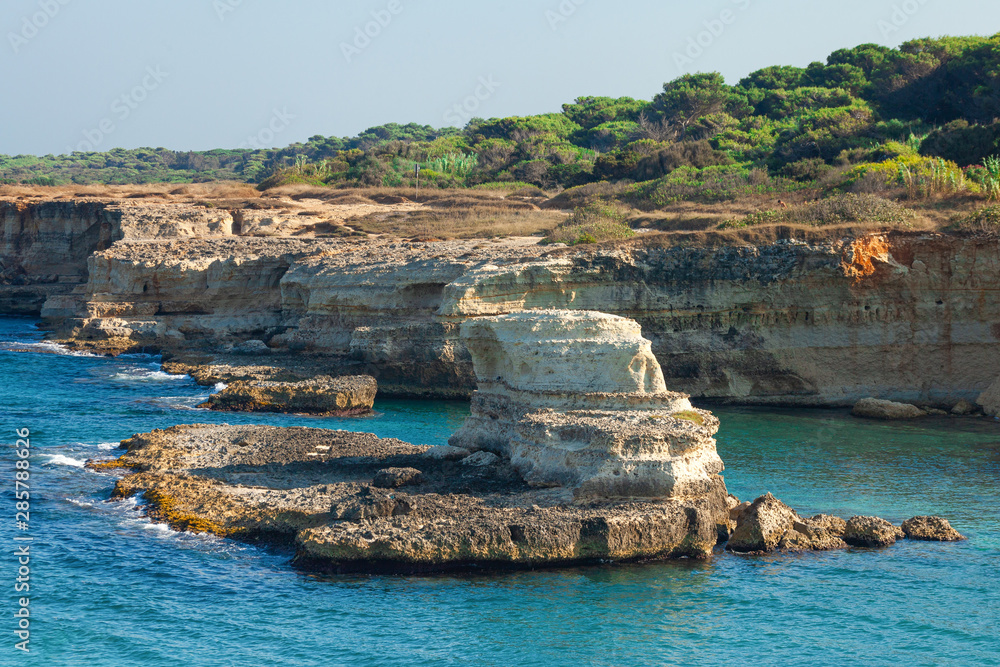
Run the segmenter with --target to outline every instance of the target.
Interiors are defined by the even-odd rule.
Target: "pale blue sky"
[[[806,65],[839,48],[872,41],[893,46],[915,37],[1000,32],[1000,3],[992,0],[722,0],[699,2],[668,0],[358,0],[350,3],[310,0],[3,0],[0,10],[0,65],[5,101],[0,110],[0,153],[62,153],[90,142],[97,148],[159,146],[182,150],[240,146],[251,137],[279,147],[317,134],[347,136],[381,123],[414,121],[441,127],[467,115],[453,107],[479,92],[474,115],[490,117],[559,111],[561,104],[583,95],[632,96],[649,100],[665,83],[686,71],[720,71],[733,83],[751,71],[772,64]],[[378,11],[385,26],[368,26],[376,36],[345,56],[344,49],[373,18]],[[702,32],[703,53],[685,62],[677,59]]]

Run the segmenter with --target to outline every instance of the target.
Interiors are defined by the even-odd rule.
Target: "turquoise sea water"
[[[351,420],[221,414],[192,409],[210,392],[189,379],[166,376],[150,356],[110,359],[66,354],[42,342],[29,320],[0,318],[0,443],[0,586],[7,590],[0,607],[0,664],[113,666],[208,665],[797,665],[818,664],[997,665],[1000,655],[1000,425],[986,421],[939,419],[897,425],[857,421],[842,411],[779,411],[715,409],[724,424],[718,438],[730,491],[745,499],[770,491],[803,513],[876,514],[897,522],[916,514],[941,514],[972,539],[955,545],[903,541],[891,549],[758,557],[721,554],[710,560],[481,575],[418,577],[314,577],[290,568],[288,553],[170,531],[145,521],[133,502],[106,502],[115,479],[80,468],[86,458],[118,455],[109,448],[131,434],[180,423],[239,422],[362,430],[424,444],[443,444],[468,411],[463,403],[378,401],[376,416]],[[15,652],[14,536],[14,437],[15,428],[31,428],[35,455],[32,460],[31,655]]]

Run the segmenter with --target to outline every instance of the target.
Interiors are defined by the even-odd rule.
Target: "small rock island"
[[[430,572],[469,568],[517,568],[706,556],[727,539],[730,551],[748,553],[887,546],[900,537],[946,541],[964,538],[938,517],[915,517],[900,528],[876,517],[837,518],[824,515],[804,518],[769,494],[744,504],[727,493],[714,437],[720,422],[708,411],[693,408],[687,395],[667,390],[660,366],[636,321],[592,311],[539,310],[471,319],[460,326],[463,342],[472,354],[477,383],[469,418],[445,446],[421,446],[364,433],[264,426],[185,425],[138,435],[121,443],[126,453],[116,461],[89,463],[96,470],[128,469],[112,493],[117,499],[143,494],[149,516],[174,528],[255,542],[295,545],[297,566],[329,572]],[[370,409],[376,388],[374,379],[361,377],[290,382],[235,382],[212,402],[233,409],[266,409],[277,403],[324,412]],[[353,395],[330,403],[328,396]]]
[[[447,446],[426,447],[360,433],[258,426],[179,426],[134,437],[121,444],[128,452],[117,461],[93,466],[132,469],[116,484],[115,497],[144,493],[151,516],[181,530],[204,531],[238,539],[296,544],[299,565],[328,571],[431,571],[473,566],[514,567],[710,555],[729,520],[729,503],[713,436],[720,424],[709,412],[694,409],[685,395],[667,392],[659,366],[635,321],[601,313],[573,311],[541,311],[472,320],[461,332],[472,350],[480,389],[475,396],[472,416]]]

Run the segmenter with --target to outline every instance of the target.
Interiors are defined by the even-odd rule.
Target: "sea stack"
[[[726,491],[720,472],[724,469],[713,437],[720,423],[711,413],[693,408],[687,395],[668,391],[659,365],[635,320],[592,311],[545,310],[479,318],[462,324],[461,336],[473,359],[478,387],[472,399],[472,414],[450,441],[452,446],[489,451],[507,459],[529,484],[539,487],[562,487],[572,491],[575,500],[718,496],[724,514]]]

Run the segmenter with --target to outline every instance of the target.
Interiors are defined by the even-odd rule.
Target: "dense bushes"
[[[773,223],[793,223],[815,225],[829,225],[849,223],[875,223],[881,226],[892,227],[905,227],[910,225],[915,216],[914,212],[895,202],[874,195],[847,193],[798,206],[779,210],[766,210],[757,212],[740,219],[731,220],[723,224],[723,228],[741,228]]]
[[[962,231],[986,234],[993,236],[1000,235],[1000,205],[991,205],[979,209],[970,214],[959,219],[953,226],[953,228]]]
[[[689,166],[681,167],[661,179],[638,184],[619,197],[638,208],[652,209],[683,201],[711,203],[764,194],[772,195],[796,190],[803,186],[787,179],[770,176],[765,169],[748,168],[745,164],[697,169]]]
[[[176,152],[163,149],[116,150],[60,156],[0,156],[0,181],[30,183],[129,183],[240,180],[267,187],[293,183],[333,186],[414,186],[414,166],[420,165],[423,186],[446,188],[511,183],[557,190],[602,181],[621,182],[643,208],[686,199],[701,202],[833,185],[863,193],[900,188],[915,198],[954,191],[1000,195],[987,166],[969,168],[1000,152],[1000,122],[994,119],[1000,106],[1000,36],[912,40],[897,49],[871,44],[841,50],[805,67],[772,66],[753,72],[733,87],[717,73],[688,74],[668,82],[651,100],[586,96],[564,105],[559,113],[488,119],[474,118],[463,129],[392,123],[367,129],[354,138],[316,136],[285,148]]]
[[[985,125],[972,124],[964,120],[956,120],[931,132],[920,146],[921,154],[939,156],[962,165],[971,165],[981,162],[984,158],[1000,153],[1000,121]]]

